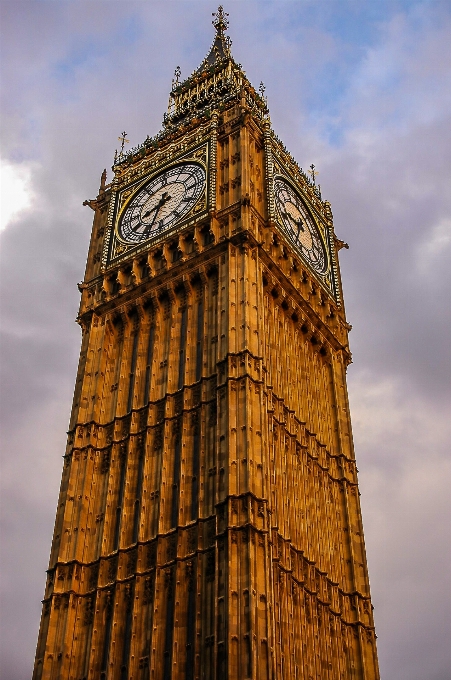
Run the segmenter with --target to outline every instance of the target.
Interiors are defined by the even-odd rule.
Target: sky
[[[451,349],[451,267],[451,3],[432,0],[227,0],[233,54],[255,86],[264,81],[273,127],[302,167],[317,166],[323,197],[331,202],[337,236],[351,245],[340,256],[353,362],[347,371],[382,680],[449,680],[451,676],[450,613]],[[125,129],[132,146],[159,131],[176,65],[186,78],[201,62],[214,38],[210,18],[217,4],[204,0],[70,1],[15,2],[0,2],[1,60],[1,208],[0,259],[1,291],[1,638],[0,675],[6,680],[22,680],[31,676],[49,553],[80,342],[76,316],[93,215],[82,201],[96,196],[102,169],[110,173],[119,134]]]

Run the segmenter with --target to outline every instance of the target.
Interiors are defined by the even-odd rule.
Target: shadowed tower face
[[[37,680],[224,680],[374,680],[379,677],[346,385],[346,369],[350,356],[337,257],[341,242],[334,235],[331,207],[272,131],[263,86],[257,93],[230,54],[226,15],[220,7],[214,19],[216,34],[210,51],[200,67],[185,81],[177,70],[162,131],[135,149],[117,154],[110,185],[103,174],[98,197],[87,203],[95,213],[78,320],[82,329],[82,344],[33,677]]]

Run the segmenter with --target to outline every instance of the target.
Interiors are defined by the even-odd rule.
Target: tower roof
[[[231,54],[231,39],[226,33],[229,24],[228,15],[220,5],[211,24],[215,27],[215,35],[209,51],[200,65],[188,78],[181,80],[181,70],[179,66],[175,69],[169,100],[168,110],[163,119],[163,129],[153,138],[148,137],[144,142],[126,153],[122,151],[115,158],[115,165],[119,165],[132,159],[138,153],[151,146],[153,147],[210,118],[215,111],[219,113],[236,102],[240,102],[260,120],[268,120],[269,113],[262,82],[258,92],[254,89],[241,65],[234,60]]]
[[[168,111],[164,118],[163,123],[166,129],[170,128],[192,119],[202,117],[211,113],[213,109],[220,111],[232,99],[244,96],[249,107],[260,117],[267,117],[268,111],[262,88],[259,93],[253,88],[240,64],[235,61],[231,54],[231,39],[226,33],[228,26],[228,15],[220,5],[212,21],[216,32],[210,50],[198,68],[186,80],[180,81],[181,72],[179,66],[175,71],[169,103]]]
[[[215,65],[217,62],[226,59],[231,58],[230,48],[231,46],[231,41],[230,37],[225,35],[229,25],[228,17],[228,13],[224,12],[223,6],[219,6],[218,11],[212,15],[214,19],[212,23],[217,31],[209,52],[195,73],[200,74],[210,67]]]

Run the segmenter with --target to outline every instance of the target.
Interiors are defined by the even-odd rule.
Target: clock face
[[[281,178],[276,178],[274,183],[275,193],[275,202],[279,217],[289,238],[300,251],[305,260],[320,274],[324,274],[328,267],[328,262],[325,248],[317,227],[301,198],[287,182]]]
[[[153,178],[136,193],[123,212],[118,225],[118,235],[121,240],[130,244],[137,244],[162,233],[169,229],[183,218],[194,207],[204,191],[206,183],[205,169],[200,164],[187,162],[170,168]]]

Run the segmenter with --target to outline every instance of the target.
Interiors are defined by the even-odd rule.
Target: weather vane
[[[121,142],[121,149],[120,153],[122,156],[124,149],[124,145],[130,141],[126,138],[127,134],[124,130],[118,138],[119,139],[117,140]]]
[[[320,174],[318,173],[320,172],[315,169],[315,166],[312,162],[312,164],[310,167],[309,171],[308,171],[312,178],[313,184],[315,187],[316,183],[316,175]]]
[[[225,12],[222,5],[220,5],[216,13],[211,13],[214,18],[212,22],[218,34],[222,34],[229,26],[229,22],[227,18],[229,14]]]

